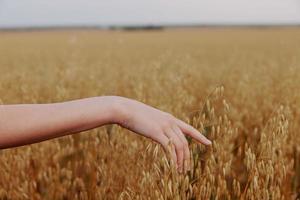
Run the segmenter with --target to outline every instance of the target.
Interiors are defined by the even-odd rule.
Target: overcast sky
[[[134,24],[154,24],[177,23],[196,23],[209,24],[230,23],[245,24],[254,23],[258,24],[273,23],[300,23],[300,0],[143,0],[46,0],[0,0],[0,27],[62,25],[111,25]]]

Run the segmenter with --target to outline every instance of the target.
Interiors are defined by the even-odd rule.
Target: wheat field
[[[161,31],[111,31],[89,30],[10,32],[0,32],[0,104],[31,103],[48,103],[101,95],[119,95],[133,98],[168,112],[192,125],[214,142],[210,148],[198,144],[189,138],[189,144],[192,156],[192,169],[187,175],[178,174],[159,145],[116,125],[106,126],[82,133],[27,146],[0,151],[0,199],[64,200],[89,199],[156,199],[177,200],[181,199],[202,200],[213,199],[289,200],[300,199],[300,28],[240,29],[203,29],[168,29]]]

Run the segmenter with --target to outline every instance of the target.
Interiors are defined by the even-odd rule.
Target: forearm
[[[60,103],[46,104],[31,104],[9,105],[0,105],[0,149],[34,143],[57,137],[90,129],[103,125],[113,123],[117,123],[119,112],[117,98],[108,96],[103,97],[96,97],[83,99]]]

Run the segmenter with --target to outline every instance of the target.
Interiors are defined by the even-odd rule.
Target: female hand
[[[179,171],[188,170],[190,165],[190,154],[187,141],[184,135],[189,135],[199,142],[208,145],[212,143],[198,132],[195,128],[176,118],[169,114],[137,101],[122,97],[110,96],[97,97],[75,100],[66,102],[47,104],[30,104],[8,105],[0,105],[0,149],[14,147],[39,142],[53,138],[60,137],[65,135],[77,133],[107,124],[116,123],[130,130],[152,139],[161,144],[166,152],[168,151],[168,146],[170,139],[173,146],[171,156]]]
[[[189,135],[197,141],[201,143],[206,145],[210,145],[211,141],[209,140],[196,130],[196,129],[182,121],[176,118],[170,114],[162,111],[137,101],[121,97],[120,98],[120,103],[122,112],[121,116],[118,121],[121,126],[144,136],[152,139],[157,142],[161,144],[166,153],[168,147],[169,139],[175,148],[172,148],[171,156],[179,172],[182,173],[183,171],[190,170],[190,153],[187,140],[184,135]]]

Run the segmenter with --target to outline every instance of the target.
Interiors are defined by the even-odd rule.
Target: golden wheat
[[[300,139],[299,135],[300,123],[300,29],[233,29],[204,29],[182,30],[149,31],[145,32],[71,31],[12,33],[0,33],[0,104],[25,103],[41,103],[63,101],[91,96],[110,95],[120,95],[134,98],[171,113],[196,127],[213,141],[212,147],[205,147],[196,143],[188,137],[192,158],[192,170],[185,175],[178,175],[160,146],[115,125],[106,126],[80,134],[19,148],[0,151],[0,199],[162,199],[293,199],[300,198]]]

